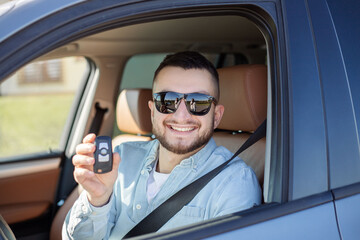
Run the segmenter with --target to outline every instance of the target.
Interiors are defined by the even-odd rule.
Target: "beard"
[[[186,145],[184,144],[174,143],[170,143],[166,138],[164,133],[162,133],[161,129],[155,124],[153,124],[153,128],[152,129],[153,133],[163,147],[169,151],[174,153],[177,154],[186,154],[194,151],[201,148],[202,147],[208,143],[211,138],[213,134],[213,129],[214,123],[212,120],[211,126],[207,129],[205,131],[202,135],[197,138],[191,143]],[[165,123],[163,124],[164,130],[167,127]]]

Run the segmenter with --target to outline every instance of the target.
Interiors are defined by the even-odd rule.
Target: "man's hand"
[[[78,145],[76,148],[76,154],[72,160],[74,167],[75,165],[74,176],[75,180],[82,186],[87,193],[88,201],[94,206],[100,206],[105,205],[108,201],[112,193],[114,184],[118,174],[118,168],[120,161],[120,157],[118,153],[113,153],[113,166],[112,171],[104,174],[95,174],[93,171],[93,166],[95,161],[94,156],[95,148],[96,148],[94,143],[96,136],[95,134],[89,134],[83,139],[83,143]]]

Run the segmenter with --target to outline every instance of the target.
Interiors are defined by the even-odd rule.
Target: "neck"
[[[169,151],[162,146],[160,144],[159,149],[159,160],[158,162],[156,171],[162,173],[167,173],[165,174],[171,173],[172,170],[183,160],[193,155],[201,149],[202,147],[191,152],[184,154],[177,154]]]

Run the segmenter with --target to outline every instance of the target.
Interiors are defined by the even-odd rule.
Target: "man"
[[[94,160],[93,156],[95,135],[91,134],[85,137],[82,144],[78,145],[73,161],[75,167],[74,178],[85,189],[68,214],[63,229],[63,238],[86,239],[116,239],[121,238],[148,214],[179,190],[231,158],[232,153],[223,147],[217,147],[212,137],[213,131],[218,125],[224,112],[224,107],[218,103],[219,95],[219,84],[218,75],[213,65],[200,54],[193,52],[181,52],[166,57],[155,72],[153,86],[154,99],[148,103],[151,113],[154,134],[157,140],[146,142],[125,143],[116,147],[113,155],[114,161],[112,172],[105,174],[94,174],[93,169]],[[240,159],[236,158],[217,176],[205,186],[189,204],[184,207],[160,229],[160,231],[208,219],[242,210],[261,203],[261,191],[254,172]],[[190,106],[191,100],[195,101],[196,106]]]

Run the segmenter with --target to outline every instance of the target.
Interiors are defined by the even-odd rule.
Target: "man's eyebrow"
[[[206,91],[200,91],[196,92],[193,93],[200,93],[208,95],[212,95],[208,92]]]
[[[206,91],[197,91],[195,92],[190,92],[193,93],[197,93],[204,94],[209,96],[216,97],[210,93]]]
[[[215,97],[216,96],[214,96],[210,93],[204,90],[191,92],[185,93],[180,92],[166,89],[162,89],[164,90],[154,92],[153,90],[153,93],[164,92],[175,92],[185,94],[195,93],[199,93]]]

